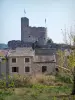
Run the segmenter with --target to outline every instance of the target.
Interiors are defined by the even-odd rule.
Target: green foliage
[[[69,96],[65,95],[67,96],[63,95],[65,94],[69,94],[70,93],[69,87],[63,86],[65,87],[53,87],[47,86],[47,87],[43,85],[39,85],[37,86],[36,86],[33,88],[34,87],[30,88],[19,88],[15,89],[14,94],[15,95],[12,95],[6,98],[5,100],[17,100],[15,99],[22,100],[68,100],[69,98],[69,97],[70,96],[70,97],[71,99],[72,100],[72,96],[71,96],[69,95]],[[40,92],[40,91],[42,88],[43,90]]]
[[[64,73],[59,73],[56,77],[57,80],[65,83],[69,83],[69,84],[73,83],[73,77],[68,75]]]
[[[22,87],[27,86],[25,87],[29,86],[29,87],[33,84],[30,84],[30,81],[31,77],[27,76],[25,76],[17,75],[12,78],[12,79],[14,83],[14,86],[17,87]]]
[[[54,100],[56,100],[56,97],[54,95]]]
[[[69,55],[67,60],[68,62],[68,66],[72,68],[75,66],[75,50],[73,50],[70,55]]]
[[[60,50],[58,50],[57,53],[57,60],[58,66],[63,67],[64,66],[65,58],[65,52]]]
[[[65,74],[63,78],[63,75],[56,76],[56,78],[53,76],[47,75],[49,76],[40,76],[37,78],[36,78],[38,81],[34,84],[29,80],[32,80],[32,77],[30,76],[24,76],[16,75],[18,76],[10,77],[9,75],[9,82],[8,80],[9,85],[8,83],[9,88],[6,87],[6,81],[5,77],[4,80],[0,80],[0,89],[1,87],[0,96],[0,100],[17,100],[15,99],[22,100],[62,100],[57,98],[59,97],[56,97],[56,95],[66,94],[70,94],[71,92],[72,84],[70,87],[68,84],[70,83],[71,85],[71,81],[68,79],[69,77],[67,78]],[[63,86],[65,85],[57,86],[56,83],[60,83],[59,82],[67,84],[67,85]],[[49,81],[53,82],[55,83],[49,85],[48,82],[51,82]],[[43,80],[43,82],[39,81],[39,80]],[[43,79],[42,79],[39,77],[43,77]],[[52,97],[50,96],[53,95]],[[65,100],[67,99],[62,99]]]
[[[13,90],[11,89],[4,89],[0,90],[0,100],[6,100],[4,99],[8,96],[11,96],[13,94]]]
[[[49,38],[48,37],[47,44],[53,43],[53,40]]]
[[[62,68],[62,69],[65,73],[65,71],[69,72],[68,71],[72,74],[73,74],[73,70],[75,65],[75,50],[73,50],[69,53],[70,54],[66,56],[65,53],[65,51],[58,50],[57,55],[58,59],[57,57],[57,63],[59,67],[59,70],[61,66]]]
[[[9,87],[14,88],[14,82],[11,77],[8,76],[8,81],[6,77],[2,77],[2,79],[0,79],[0,89],[2,89],[11,88]],[[3,76],[4,76],[4,75],[3,74]],[[8,87],[7,86],[8,84]]]
[[[65,51],[58,50],[57,54],[58,56],[58,65],[62,67],[63,67],[63,66],[65,62],[67,66],[67,68],[68,68],[72,71],[75,65],[75,50],[72,50],[70,54],[66,57],[65,55]],[[66,62],[64,61],[66,60]],[[65,59],[65,58],[66,58],[66,59]]]

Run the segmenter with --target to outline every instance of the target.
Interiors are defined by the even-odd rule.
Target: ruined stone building
[[[38,42],[39,45],[45,45],[47,41],[47,29],[44,27],[33,27],[29,26],[29,19],[25,17],[22,17],[21,20],[21,41],[35,43],[33,42]]]

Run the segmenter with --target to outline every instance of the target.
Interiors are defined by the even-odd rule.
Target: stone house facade
[[[56,61],[55,55],[51,53],[51,54],[46,55],[46,52],[41,54],[42,53],[37,54],[37,51],[32,49],[33,48],[16,48],[16,50],[10,50],[9,55],[8,53],[9,61],[9,74],[12,75],[17,74],[24,75],[28,75],[26,74],[31,75],[33,75],[34,73],[34,75],[39,73],[43,73],[50,74],[55,73]],[[38,51],[45,51],[42,49],[40,50]]]

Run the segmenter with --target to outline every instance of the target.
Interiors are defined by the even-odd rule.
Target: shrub
[[[30,82],[30,77],[28,76],[24,76],[19,75],[15,76],[12,78],[14,83],[15,87],[19,87],[30,86],[31,85]]]
[[[63,83],[72,83],[72,78],[64,74],[58,74],[57,76],[47,75],[42,74],[38,74],[34,76],[28,76],[24,75],[26,76],[16,75],[12,77],[9,76],[8,81],[8,87],[11,88],[17,87],[15,88],[20,87],[26,87],[24,86],[28,87],[32,87],[33,85],[40,84],[46,85],[49,86],[47,85],[56,86],[60,86],[58,85],[63,86]],[[2,80],[0,80],[0,88],[7,88],[7,83],[6,85],[7,82],[5,78]]]
[[[72,83],[73,81],[72,82],[72,77],[66,74],[62,73],[60,75],[60,73],[56,76],[56,80],[66,83]]]
[[[32,84],[38,84],[49,85],[53,85],[53,84],[55,81],[55,76],[48,75],[40,74],[35,75],[37,76],[32,76],[31,81]]]

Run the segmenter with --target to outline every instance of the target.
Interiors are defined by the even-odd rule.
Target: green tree
[[[68,66],[68,62],[67,58],[69,58],[64,54],[66,54],[65,51],[59,50],[58,50],[56,54],[57,59],[56,57],[57,61],[57,65],[60,70],[61,68],[61,72],[62,71],[70,72],[70,70]]]
[[[71,51],[67,59],[68,68],[70,68],[71,73],[72,71],[73,79],[73,89],[71,94],[74,95],[75,95],[75,33],[72,29],[72,26],[71,29],[69,33],[65,32],[67,31],[63,32],[65,37],[64,37],[66,41],[66,44],[70,44],[71,48],[70,51],[71,49]],[[66,35],[65,36],[65,34],[66,34]]]
[[[64,52],[60,50],[58,50],[57,53],[57,62],[58,66],[63,67],[64,65]]]
[[[53,40],[50,38],[47,39],[47,44],[53,43]]]
[[[67,60],[68,62],[68,66],[70,69],[72,73],[73,77],[73,86],[72,95],[75,95],[75,49],[73,50],[72,51],[69,56]]]

